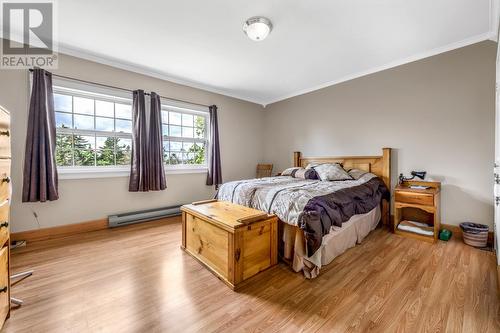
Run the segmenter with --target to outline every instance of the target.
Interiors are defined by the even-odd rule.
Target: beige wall
[[[12,227],[13,232],[36,229],[37,225],[33,212],[37,213],[41,227],[47,227],[80,222],[103,218],[110,214],[191,202],[212,197],[214,193],[213,188],[205,185],[206,173],[200,174],[167,175],[167,190],[162,192],[140,193],[128,193],[128,177],[72,180],[60,180],[60,199],[53,202],[28,204],[21,203],[22,171],[27,118],[28,88],[28,75],[26,71],[16,70],[0,70],[0,105],[12,113],[12,143],[13,159],[12,164],[13,196],[11,215]],[[251,177],[255,175],[255,166],[263,157],[263,141],[262,136],[263,108],[258,105],[164,81],[72,57],[61,55],[59,62],[59,69],[52,72],[86,80],[133,89],[143,89],[156,92],[161,95],[209,105],[214,103],[218,106],[223,176],[225,181]]]
[[[495,65],[496,43],[487,41],[353,80],[267,106],[265,114],[266,132],[265,156],[267,161],[275,164],[278,170],[292,165],[292,151],[299,151],[308,156],[363,155],[380,155],[382,147],[394,147],[393,178],[400,172],[407,174],[412,170],[427,170],[431,177],[443,181],[442,202],[442,223],[455,224],[469,220],[493,226],[493,208],[492,191],[493,185],[495,98]]]
[[[494,157],[494,115],[495,45],[492,41],[478,44],[360,78],[273,104],[264,109],[258,105],[67,56],[61,56],[57,73],[82,79],[132,89],[154,90],[162,95],[200,103],[218,105],[224,181],[254,177],[256,162],[265,161],[274,163],[276,171],[292,165],[292,151],[298,150],[307,155],[352,155],[381,154],[380,147],[394,147],[393,172],[394,181],[400,171],[406,173],[414,169],[425,169],[433,177],[443,181],[442,223],[457,224],[465,219],[493,225],[492,168]],[[110,214],[177,204],[211,197],[214,189],[204,185],[206,174],[167,175],[168,189],[162,192],[150,193],[129,193],[127,189],[128,177],[70,180],[60,180],[60,200],[47,203],[21,204],[22,168],[27,117],[28,89],[28,76],[26,71],[0,70],[0,105],[12,113],[13,184],[12,227],[13,232],[38,228],[32,212],[37,213],[42,228],[103,218]]]

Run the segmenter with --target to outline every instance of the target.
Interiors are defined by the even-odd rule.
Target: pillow
[[[349,175],[355,180],[357,180],[367,173],[369,172],[358,169],[354,168],[349,170],[348,171]]]
[[[313,163],[309,163],[306,167],[306,169],[311,169],[323,164],[337,164],[341,166],[342,167],[343,167],[342,163],[337,163],[339,162],[333,163],[321,163],[315,162]]]
[[[281,176],[292,176],[292,178],[297,171],[297,170],[302,169],[304,168],[298,167],[291,167],[293,168],[288,168],[284,170],[281,174]]]
[[[305,179],[314,180],[319,179],[317,172],[313,169],[306,169],[300,168],[302,169],[296,170],[296,171],[293,175],[294,178],[298,178]]]
[[[321,164],[313,167],[322,181],[335,181],[350,180],[354,179],[348,174],[346,170],[343,169],[341,165],[336,163],[335,164],[327,163],[329,164]]]

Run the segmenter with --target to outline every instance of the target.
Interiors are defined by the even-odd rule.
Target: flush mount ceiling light
[[[270,20],[264,17],[253,17],[246,20],[246,21],[243,27],[243,30],[247,36],[251,39],[255,41],[262,41],[268,36],[272,29],[272,24]]]

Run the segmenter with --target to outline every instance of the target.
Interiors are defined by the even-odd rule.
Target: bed
[[[291,266],[297,272],[302,271],[307,278],[315,278],[319,274],[321,267],[330,263],[336,257],[362,241],[379,223],[388,224],[389,218],[391,148],[383,148],[382,156],[315,157],[303,157],[300,152],[295,152],[293,157],[294,167],[305,167],[311,163],[340,163],[346,169],[356,169],[367,172],[354,180],[324,181],[280,176],[236,181],[225,183],[218,190],[217,199],[228,201],[277,215],[280,220],[279,245],[280,258]]]

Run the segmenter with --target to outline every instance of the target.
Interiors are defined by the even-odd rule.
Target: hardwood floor
[[[11,288],[13,296],[24,299],[26,305],[13,311],[4,328],[4,332],[235,332],[243,331],[336,332],[500,332],[500,313],[494,254],[469,247],[456,240],[431,244],[391,234],[381,229],[372,232],[361,245],[349,250],[324,269],[317,280],[307,280],[280,264],[256,276],[251,283],[237,292],[232,291],[181,249],[181,223],[151,223],[93,232],[60,239],[38,242],[12,252],[12,269],[14,273],[35,268],[35,275]]]

